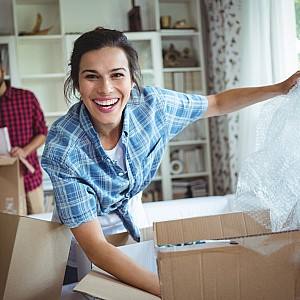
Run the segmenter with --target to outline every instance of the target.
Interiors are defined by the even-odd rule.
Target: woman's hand
[[[287,94],[296,84],[300,77],[300,70],[294,73],[294,74],[284,81],[276,85],[279,87],[279,95],[282,94]]]

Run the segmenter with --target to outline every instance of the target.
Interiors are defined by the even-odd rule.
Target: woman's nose
[[[101,80],[98,88],[98,93],[101,94],[107,94],[111,93],[114,89],[111,81],[107,79],[103,79],[105,80]]]

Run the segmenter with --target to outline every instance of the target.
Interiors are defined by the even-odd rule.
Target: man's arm
[[[38,134],[26,145],[22,148],[17,146],[12,148],[11,153],[10,151],[11,156],[16,157],[21,157],[25,158],[30,154],[38,149],[41,145],[45,143],[46,137],[44,134]]]

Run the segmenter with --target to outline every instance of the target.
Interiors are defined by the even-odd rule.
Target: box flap
[[[0,299],[3,299],[3,296],[5,289],[9,268],[13,251],[16,234],[18,226],[19,218],[18,216],[14,216],[0,212],[0,268],[1,272],[0,273]]]
[[[111,300],[159,300],[160,298],[156,296],[131,286],[124,283],[118,280],[114,277],[105,273],[100,271],[92,270],[78,283],[74,289],[75,292],[79,292],[96,298],[96,299]]]
[[[4,156],[0,156],[0,166],[6,166],[13,165],[18,159],[17,157]],[[27,159],[20,157],[19,160],[24,164],[31,173],[34,173],[35,171],[34,167],[29,163]]]
[[[64,276],[67,259],[69,252],[71,237],[71,231],[62,224],[26,217],[6,214],[5,219],[14,218],[19,220],[15,235],[15,239],[7,277],[5,290],[3,299],[8,300],[12,299],[35,300],[46,299],[50,300],[59,299]],[[10,225],[6,224],[7,231]]]
[[[236,237],[259,234],[270,232],[270,229],[266,228],[254,220],[248,213],[242,212],[232,213],[208,216],[160,222],[154,222],[154,228],[155,240],[156,244],[176,244],[190,242],[200,240],[222,239]],[[264,215],[264,219],[268,219],[269,211],[261,211],[256,213]]]
[[[31,173],[34,173],[35,171],[34,167],[29,163],[27,159],[21,157],[19,158],[20,160],[26,167]]]
[[[0,159],[0,166],[14,165],[13,164],[15,163],[18,158],[14,157],[5,157],[1,156]]]

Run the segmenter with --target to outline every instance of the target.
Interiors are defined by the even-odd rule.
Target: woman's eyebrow
[[[81,74],[82,73],[83,74],[87,72],[90,73],[98,73],[94,70],[93,70],[85,69],[87,70],[82,70]]]
[[[115,68],[110,70],[109,72],[123,71],[127,72],[127,70],[125,68],[121,67],[119,68]],[[81,73],[83,74],[87,72],[90,73],[97,73],[97,71],[95,70],[85,69],[87,70],[83,70]]]
[[[121,67],[119,68],[115,68],[110,71],[112,72],[119,71],[123,70],[123,71],[127,72],[127,70],[125,68]]]

